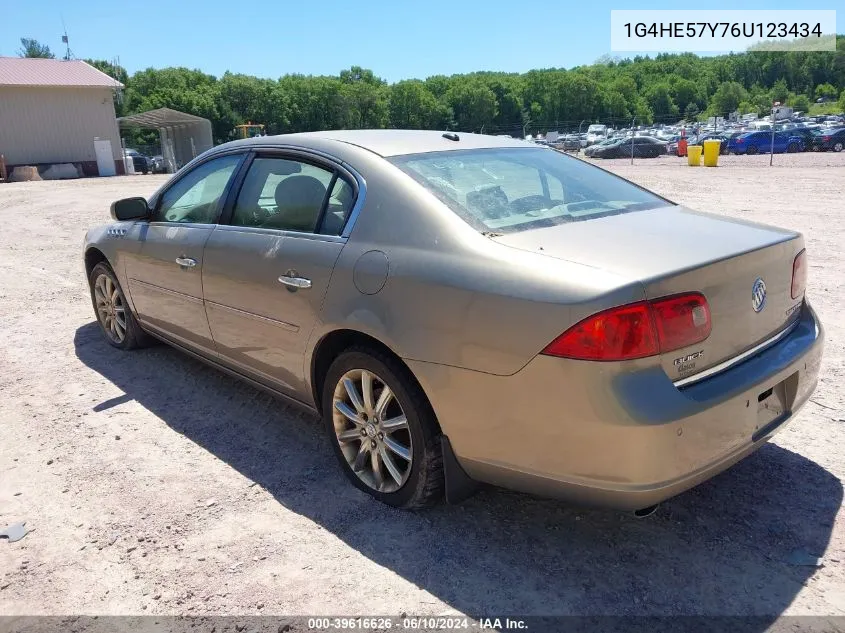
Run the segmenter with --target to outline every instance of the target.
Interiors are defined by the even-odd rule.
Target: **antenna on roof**
[[[122,91],[118,85],[119,82],[117,78],[114,78],[115,84],[115,97],[118,104],[122,104],[123,100],[123,95]],[[112,60],[112,64],[115,74],[117,74],[117,69],[120,64],[119,56],[115,56]]]
[[[67,61],[73,59],[72,52],[69,47],[69,38],[67,32],[66,26],[64,22],[63,16],[60,14],[61,19],[64,33],[61,38],[62,42],[66,45],[66,53],[63,60]]]

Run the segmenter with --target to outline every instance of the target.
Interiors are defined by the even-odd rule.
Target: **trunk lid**
[[[711,311],[712,331],[706,340],[695,345],[661,354],[660,360],[668,376],[674,380],[686,378],[736,356],[773,336],[798,318],[803,297],[791,299],[792,266],[795,256],[804,248],[802,235],[795,232],[672,206],[668,206],[495,237],[497,242],[520,249],[541,252],[549,256],[585,264],[641,281],[647,299],[695,291],[705,294]],[[761,296],[758,279],[765,285],[765,299],[760,306]]]

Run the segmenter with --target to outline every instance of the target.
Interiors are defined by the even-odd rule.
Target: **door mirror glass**
[[[149,209],[146,199],[142,197],[132,197],[119,200],[112,203],[111,208],[111,215],[115,220],[124,221],[122,220],[145,219],[149,216]]]

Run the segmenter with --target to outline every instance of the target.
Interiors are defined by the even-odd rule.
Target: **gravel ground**
[[[164,179],[153,176],[0,185],[0,430],[0,527],[23,519],[33,531],[17,543],[0,542],[0,614],[448,614],[758,614],[845,614],[845,530],[842,513],[845,431],[845,321],[841,313],[845,276],[845,154],[775,156],[776,168],[768,169],[768,157],[726,157],[718,169],[689,169],[681,159],[602,161],[601,165],[689,206],[797,229],[805,232],[811,266],[808,292],[829,334],[822,378],[813,400],[776,440],[726,473],[667,503],[645,521],[612,511],[589,510],[500,490],[485,490],[462,505],[413,514],[389,510],[347,484],[315,419],[164,346],[126,354],[109,347],[97,331],[83,273],[80,248],[85,228],[108,219],[108,203],[118,197],[150,194]]]

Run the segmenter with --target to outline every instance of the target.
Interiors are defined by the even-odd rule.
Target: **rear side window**
[[[330,235],[340,235],[354,201],[354,190],[344,177],[332,171],[295,159],[258,157],[253,161],[245,178],[234,208],[231,224],[235,226],[263,228]]]
[[[664,206],[672,203],[625,180],[579,160],[550,149],[529,148],[452,151],[392,157],[390,161],[425,187],[471,225],[484,232],[509,233],[592,219]]]

